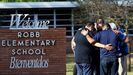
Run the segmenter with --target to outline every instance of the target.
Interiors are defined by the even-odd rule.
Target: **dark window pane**
[[[133,34],[133,29],[129,29],[128,32],[129,34]]]
[[[57,25],[69,24],[71,24],[71,21],[57,21]]]
[[[0,15],[0,21],[3,20],[11,20],[11,16],[9,15]]]
[[[0,11],[0,15],[6,15],[15,14],[15,9],[1,9]]]
[[[18,14],[34,14],[35,12],[35,10],[33,9],[18,9]]]
[[[69,15],[56,15],[56,19],[70,19],[71,21],[71,14]]]
[[[71,9],[57,9],[56,12],[56,14],[71,14]]]
[[[83,26],[74,26],[74,30],[77,30]]]
[[[49,21],[51,22],[47,25],[54,25],[54,21]]]
[[[40,9],[36,10],[36,13],[41,14],[53,14],[53,9]]]
[[[68,36],[72,36],[71,32],[66,32],[67,37]]]
[[[39,14],[38,19],[45,19],[46,20],[53,19],[53,15],[40,15]]]
[[[10,24],[10,22],[0,22],[0,26],[9,26]]]

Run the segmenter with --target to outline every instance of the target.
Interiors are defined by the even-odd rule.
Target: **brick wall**
[[[66,73],[66,36],[66,32],[64,28],[55,28],[57,29],[50,28],[52,29],[44,30],[15,30],[1,29],[0,32],[0,75],[65,75]],[[27,41],[38,40],[56,40],[55,45],[45,46],[40,45],[30,46],[5,46],[5,41],[3,45],[2,40],[9,40],[11,41],[13,40],[18,41],[22,40],[21,41],[29,40]],[[32,64],[33,67],[33,63],[31,64],[32,61],[29,61],[28,65],[29,64],[30,64],[28,68],[26,67],[22,67],[22,64],[19,64],[23,61],[17,61],[17,59],[19,60],[37,60],[35,59],[41,60],[47,60],[48,64],[47,63],[48,67],[46,68],[30,68]],[[18,38],[18,32],[39,32],[40,34],[40,36],[38,37],[26,37]],[[16,60],[13,60],[13,64],[17,62],[17,63],[19,67],[15,68],[10,68],[11,64],[11,57],[15,57]],[[42,49],[41,52],[42,50],[45,54],[36,54],[31,52],[36,50],[35,49]],[[27,53],[29,52],[31,54],[25,54],[23,49],[26,49]],[[16,52],[16,54],[15,55],[13,49],[16,49]],[[33,49],[33,50],[30,51],[29,49]],[[20,49],[22,50],[17,50],[17,49]],[[39,52],[38,50],[37,53],[39,53]],[[40,64],[39,62],[38,64]],[[42,59],[41,58],[42,56]]]

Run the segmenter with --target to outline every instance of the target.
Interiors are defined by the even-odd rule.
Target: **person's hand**
[[[121,32],[117,30],[113,30],[113,32],[117,34]]]
[[[88,30],[82,30],[81,32],[85,37],[88,33]]]
[[[110,51],[111,49],[112,51],[113,47],[111,44],[107,44],[107,46],[106,44],[104,48]]]

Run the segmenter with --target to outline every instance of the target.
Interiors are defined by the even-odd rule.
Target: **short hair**
[[[86,25],[89,27],[90,26],[94,26],[94,22],[88,22]]]
[[[98,23],[104,24],[104,22],[105,24],[104,19],[100,18],[97,20],[97,24]]]

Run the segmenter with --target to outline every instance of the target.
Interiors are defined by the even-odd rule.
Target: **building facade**
[[[1,1],[0,4],[0,29],[9,29],[11,20],[11,14],[29,14],[30,20],[33,21],[39,21],[48,20],[51,22],[48,25],[49,28],[66,28],[66,37],[68,42],[67,43],[67,48],[68,50],[66,51],[70,51],[70,41],[72,37],[77,30],[78,29],[83,26],[80,24],[75,24],[75,19],[73,10],[79,7],[79,4],[75,1],[77,0],[0,0]],[[129,30],[129,32],[131,37],[133,32],[131,31],[133,30],[131,26]],[[28,20],[28,16],[27,18],[24,19],[27,20]]]
[[[11,14],[29,14],[31,20],[34,21],[39,20],[37,21],[48,20],[50,21],[50,24],[47,26],[50,28],[62,28],[60,27],[66,28],[67,32],[66,31],[66,36],[69,37],[73,36],[75,31],[76,31],[77,27],[75,26],[74,25],[74,18],[73,9],[78,7],[78,3],[77,2],[63,1],[58,1],[54,2],[55,1],[51,2],[9,2],[5,3],[1,2],[0,5],[0,28],[7,28],[5,29],[9,28],[11,20]],[[28,20],[27,18],[24,20]],[[81,27],[80,25],[78,28]]]

